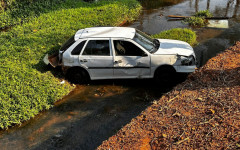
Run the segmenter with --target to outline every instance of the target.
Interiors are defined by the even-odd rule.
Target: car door
[[[143,48],[136,44],[134,41],[130,40],[117,39],[113,39],[111,40],[113,49],[114,57],[114,78],[145,78],[150,76],[150,56],[147,52],[143,50]]]
[[[112,51],[110,45],[110,39],[108,38],[103,38],[99,39],[88,39],[87,43],[79,58],[80,65],[87,69],[89,72],[92,80],[93,79],[104,79],[113,78],[113,58]]]

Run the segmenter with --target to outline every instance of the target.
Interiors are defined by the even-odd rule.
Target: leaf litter
[[[145,110],[138,116],[114,135],[100,145],[97,149],[183,149],[240,149],[240,41],[235,44],[224,52],[211,59],[202,67],[190,75],[188,77],[186,81],[176,86],[172,91],[167,93]]]

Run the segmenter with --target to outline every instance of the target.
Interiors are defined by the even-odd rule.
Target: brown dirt
[[[171,92],[165,94],[160,100],[156,101],[136,118],[132,119],[132,121],[121,129],[118,133],[102,143],[97,149],[182,149],[240,149],[240,42],[237,42],[235,46],[231,47],[224,52],[209,60],[207,64],[189,76],[187,80],[174,88]]]

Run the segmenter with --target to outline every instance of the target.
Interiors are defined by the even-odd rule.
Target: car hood
[[[154,53],[155,55],[168,54],[173,54],[187,56],[193,55],[195,56],[193,49],[188,43],[182,41],[176,40],[162,39],[158,39],[160,42],[160,46],[158,50]]]

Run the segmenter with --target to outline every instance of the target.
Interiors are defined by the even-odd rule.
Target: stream
[[[93,81],[88,85],[78,85],[75,90],[54,105],[52,109],[41,113],[29,121],[4,131],[0,131],[0,147],[7,150],[12,149],[47,149],[51,150],[58,149],[96,149],[102,142],[118,132],[122,127],[128,123],[135,117],[152,104],[152,101],[159,99],[163,94],[171,90],[175,86],[158,86],[151,80],[104,80],[100,81]],[[240,0],[140,0],[143,6],[143,10],[138,20],[125,26],[134,27],[149,34],[155,34],[168,29],[177,28],[189,28],[189,26],[179,21],[168,21],[167,15],[175,15],[190,16],[200,10],[209,9],[215,16],[232,17],[228,21],[228,28],[216,28],[212,27],[198,28],[192,28],[198,34],[198,40],[199,44],[194,47],[195,52],[200,66],[204,65],[208,60],[240,40]],[[185,80],[184,76],[175,85]]]

